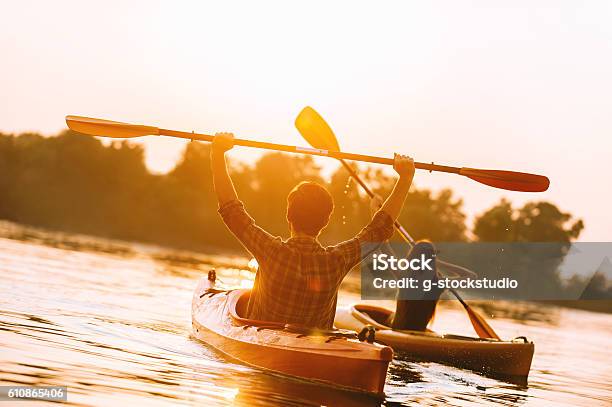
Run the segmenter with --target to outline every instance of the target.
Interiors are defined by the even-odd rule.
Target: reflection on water
[[[486,301],[472,301],[471,304],[474,308],[479,310],[484,315],[497,318],[510,319],[527,324],[534,323],[545,323],[549,325],[556,325],[559,321],[559,314],[560,308],[551,305],[545,302],[536,303],[534,302],[510,301],[503,300],[493,301],[490,300]]]
[[[398,355],[390,367],[383,401],[262,371],[230,361],[191,337],[190,300],[198,275],[215,266],[227,284],[237,284],[243,279],[252,277],[243,258],[219,257],[168,251],[116,242],[29,230],[19,233],[19,227],[9,224],[0,229],[0,234],[10,238],[0,238],[0,344],[0,380],[1,384],[64,385],[69,386],[69,403],[104,405],[158,404],[285,405],[321,404],[350,406],[430,404],[478,405],[484,403],[504,405],[557,404],[607,405],[611,400],[609,338],[612,333],[611,316],[530,304],[500,303],[480,304],[487,313],[496,315],[493,325],[504,338],[525,335],[536,342],[536,352],[528,386],[500,381],[471,372],[438,364],[412,361]],[[461,334],[471,334],[469,323],[457,306],[445,306],[436,318],[436,329]],[[343,301],[350,297],[346,292]]]

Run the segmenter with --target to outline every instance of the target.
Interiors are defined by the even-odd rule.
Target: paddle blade
[[[466,305],[466,310],[471,322],[474,329],[480,338],[485,338],[500,339],[496,333],[485,320],[470,307]]]
[[[502,189],[526,192],[542,192],[547,190],[550,182],[547,177],[540,175],[510,171],[496,170],[487,170],[467,168],[460,168],[459,174],[463,175],[471,179],[483,184]]]
[[[152,126],[136,125],[108,120],[76,116],[66,116],[66,122],[69,128],[73,131],[89,135],[118,138],[128,138],[159,134],[158,128]]]
[[[309,144],[316,148],[332,151],[340,151],[338,142],[331,128],[321,116],[310,106],[306,106],[298,115],[295,121],[295,125],[300,133]]]

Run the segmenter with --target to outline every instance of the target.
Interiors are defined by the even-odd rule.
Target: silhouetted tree
[[[554,204],[547,202],[528,202],[521,208],[513,209],[511,203],[503,199],[499,203],[476,218],[473,233],[478,241],[487,242],[555,242],[566,243],[577,238],[584,227],[583,220],[574,220],[571,214],[561,212]]]
[[[553,204],[548,202],[528,202],[523,207],[516,209],[507,200],[501,200],[499,204],[488,210],[476,218],[473,233],[478,242],[505,243],[497,245],[487,244],[471,247],[472,263],[476,264],[481,276],[493,278],[508,277],[516,278],[522,285],[524,290],[530,289],[532,297],[553,299],[563,297],[562,289],[564,285],[560,278],[559,267],[567,254],[571,241],[577,238],[584,227],[583,221],[574,219],[571,214],[562,212]]]

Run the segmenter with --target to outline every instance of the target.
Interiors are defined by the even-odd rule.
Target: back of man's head
[[[295,231],[316,237],[329,221],[334,206],[332,197],[325,187],[315,182],[300,182],[289,194],[287,200],[287,219]]]

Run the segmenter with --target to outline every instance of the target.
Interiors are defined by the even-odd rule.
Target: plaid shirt
[[[254,319],[296,324],[327,329],[333,328],[338,289],[346,274],[384,241],[390,238],[393,232],[393,219],[385,212],[379,211],[367,226],[353,238],[334,246],[322,247],[315,238],[305,237],[294,237],[284,241],[279,237],[274,237],[256,225],[244,208],[242,202],[235,200],[221,206],[219,213],[230,230],[250,253],[255,257],[259,265],[248,306],[248,317]]]

